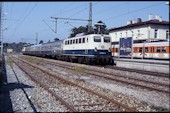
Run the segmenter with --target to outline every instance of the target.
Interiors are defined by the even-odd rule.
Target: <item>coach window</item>
[[[88,39],[87,37],[87,41],[88,43]]]
[[[160,47],[157,47],[157,52],[160,53]]]
[[[72,44],[72,40],[70,40],[70,44]]]
[[[166,39],[169,40],[169,31],[166,31]]]
[[[68,41],[68,46],[69,44],[69,39]]]
[[[76,45],[78,43],[78,39],[76,39]]]
[[[81,43],[85,43],[85,38],[82,39],[83,42]]]
[[[145,52],[148,52],[148,47],[145,47]]]
[[[157,34],[158,30],[156,29],[155,28],[154,38],[157,38]]]
[[[166,47],[162,47],[162,52],[165,53],[166,53]]]
[[[79,38],[79,43],[81,43],[81,38]]]
[[[118,48],[116,48],[116,52],[118,52]]]
[[[97,36],[94,36],[94,42],[101,42],[101,37]]]
[[[142,52],[142,48],[139,48],[139,52]]]
[[[139,48],[135,47],[134,48],[134,52],[137,52],[137,49]]]
[[[110,42],[110,37],[104,37],[104,42]]]
[[[67,41],[65,41],[65,45],[67,45]]]

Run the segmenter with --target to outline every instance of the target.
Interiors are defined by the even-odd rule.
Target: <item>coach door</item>
[[[154,56],[154,47],[150,47],[150,58],[153,58]]]

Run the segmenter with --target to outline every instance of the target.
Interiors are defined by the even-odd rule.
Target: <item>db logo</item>
[[[101,47],[103,50],[104,46],[104,45],[102,45]]]

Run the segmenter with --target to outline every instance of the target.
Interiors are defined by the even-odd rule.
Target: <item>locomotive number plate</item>
[[[106,54],[106,52],[100,52],[100,54]]]

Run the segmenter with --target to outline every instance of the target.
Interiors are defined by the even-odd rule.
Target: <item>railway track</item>
[[[84,72],[89,74],[94,75],[96,76],[105,78],[109,80],[113,80],[124,84],[131,85],[137,87],[135,86],[142,88],[150,90],[148,91],[153,90],[159,92],[165,93],[168,94],[170,93],[169,88],[169,84],[161,83],[156,82],[142,79],[130,77],[125,76],[117,74],[111,73],[100,71],[95,71],[91,69],[87,68],[89,69],[86,68]],[[48,61],[45,59],[39,58],[41,59],[40,62],[42,63],[44,62],[51,65],[62,67],[68,69],[73,70],[75,69],[71,66],[57,63]]]
[[[94,111],[136,111],[136,110],[131,108],[116,101],[107,97],[107,96],[100,94],[92,90],[77,84],[71,81],[67,80],[62,77],[56,75],[55,73],[51,72],[50,72],[46,69],[36,65],[20,59],[16,58],[15,59],[15,60],[12,58],[16,65],[17,65],[28,75],[36,82],[46,90],[52,94],[56,99],[61,101],[64,105],[66,105],[69,110],[74,112],[77,111],[91,111],[89,112]],[[34,72],[35,69],[38,70],[38,74]],[[75,99],[74,95],[77,95],[76,97]],[[83,101],[82,99],[83,97]]]
[[[153,76],[161,77],[165,78],[169,78],[170,77],[169,74],[163,73],[159,73],[155,72],[147,71],[140,70],[127,68],[119,67],[117,67],[108,65],[103,67],[117,70],[125,71],[134,72],[142,74],[147,74]]]

